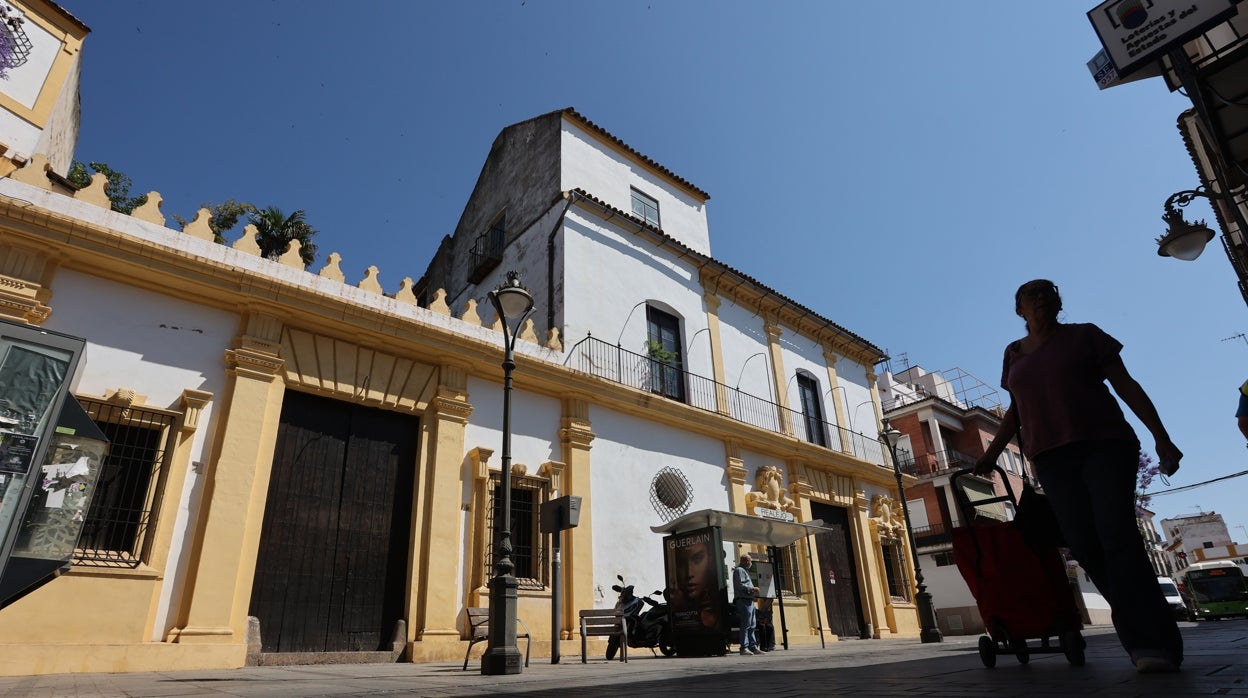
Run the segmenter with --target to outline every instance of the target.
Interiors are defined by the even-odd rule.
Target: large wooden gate
[[[865,625],[863,617],[856,569],[849,529],[848,513],[846,509],[811,501],[812,518],[823,520],[828,529],[815,535],[816,549],[820,565],[819,575],[821,582],[829,629],[842,638],[859,638]]]
[[[263,652],[327,652],[388,650],[396,622],[404,616],[412,494],[418,435],[418,418],[296,392],[288,391],[284,400],[264,518],[250,612],[259,619]]]

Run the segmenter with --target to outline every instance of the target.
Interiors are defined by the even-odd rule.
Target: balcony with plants
[[[570,349],[565,365],[582,372],[683,403],[699,409],[727,416],[737,421],[779,434],[788,435],[884,467],[889,467],[877,437],[860,433],[835,425],[719,382],[684,370],[679,355],[650,343],[646,354],[636,353],[588,335]],[[911,459],[909,452],[899,451],[899,459],[904,463]]]

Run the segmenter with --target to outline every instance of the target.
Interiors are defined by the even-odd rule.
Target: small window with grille
[[[904,569],[904,560],[900,544],[896,542],[883,542],[881,546],[884,560],[884,564],[890,596],[894,599],[908,602],[910,598],[910,592]]]
[[[167,412],[82,398],[80,403],[109,440],[107,455],[103,461],[75,555],[75,564],[83,565],[137,567],[149,555],[150,535],[160,514],[159,507],[163,492],[177,415]]]
[[[511,479],[511,521],[510,532],[512,548],[511,560],[514,566],[514,575],[519,581],[521,589],[544,589],[548,582],[546,539],[540,532],[540,505],[549,499],[549,482],[545,479],[513,475]],[[486,576],[493,576],[497,541],[495,537],[495,523],[502,518],[502,485],[501,472],[492,472],[490,478],[490,517],[488,523],[489,544],[486,549]]]
[[[778,549],[778,559],[774,561],[773,568],[779,592],[787,596],[801,596],[803,592],[801,584],[800,563],[797,544],[795,543]]]

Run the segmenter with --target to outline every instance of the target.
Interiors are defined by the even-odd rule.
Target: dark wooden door
[[[865,624],[862,611],[858,583],[858,578],[850,535],[848,512],[845,508],[811,502],[811,512],[813,517],[824,521],[827,530],[816,534],[815,541],[820,567],[819,573],[829,629],[841,637],[854,638],[860,637]]]
[[[396,622],[403,617],[408,563],[407,555],[418,428],[418,418],[290,391],[285,396],[266,505],[250,612],[259,619],[263,652],[319,652],[387,650]]]

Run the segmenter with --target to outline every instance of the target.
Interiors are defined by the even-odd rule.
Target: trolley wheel
[[[1012,642],[1012,648],[1019,663],[1025,665],[1029,663],[1030,657],[1030,651],[1025,640],[1019,640]]]
[[[1080,667],[1085,665],[1086,661],[1085,652],[1086,643],[1078,631],[1069,631],[1064,633],[1061,638],[1061,644],[1064,654],[1071,666]]]
[[[988,636],[980,636],[978,643],[978,651],[982,662],[986,668],[991,668],[995,667],[997,650],[996,643]]]

